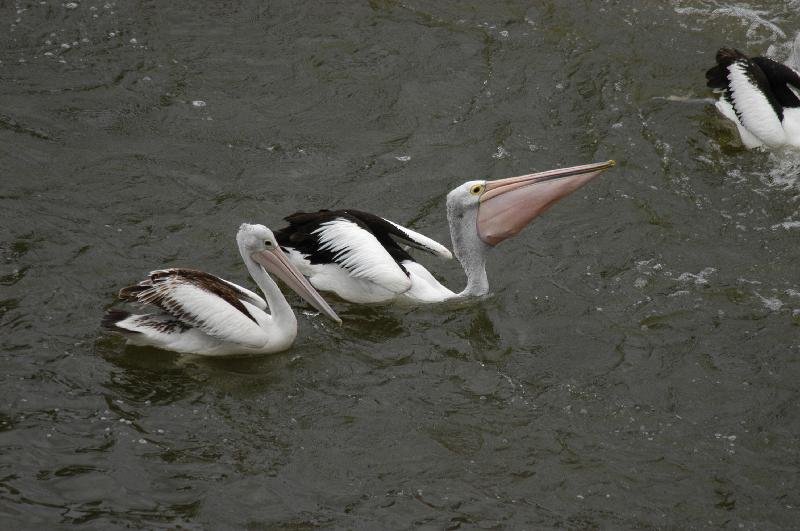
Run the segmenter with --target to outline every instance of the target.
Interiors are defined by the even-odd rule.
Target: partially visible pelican
[[[281,351],[291,346],[297,334],[297,321],[291,307],[267,271],[274,274],[318,310],[337,322],[342,321],[319,294],[290,262],[280,248],[272,231],[262,225],[241,224],[236,237],[239,251],[251,276],[264,294],[265,300],[249,290],[205,272],[189,269],[166,269],[151,272],[148,279],[119,291],[119,298],[125,301],[152,304],[161,310],[156,313],[135,315],[119,310],[109,310],[103,320],[103,326],[126,337],[130,344],[149,346],[178,352],[214,356],[237,354],[263,354]]]
[[[344,300],[359,303],[373,303],[400,300],[427,303],[439,302],[459,297],[480,296],[489,292],[489,286],[485,266],[488,251],[500,242],[516,234],[558,200],[568,195],[614,165],[614,160],[491,181],[481,180],[470,181],[452,190],[447,197],[447,213],[454,254],[462,265],[467,278],[467,287],[457,293],[440,284],[427,269],[415,261],[406,251],[407,245],[446,259],[453,257],[448,249],[428,237],[379,216],[355,210],[324,210],[314,213],[298,212],[287,217],[288,226],[274,233],[290,260],[318,290],[334,292]]]
[[[723,95],[715,105],[721,113],[736,125],[742,141],[747,148],[765,147],[776,148],[785,146],[800,148],[800,74],[793,68],[765,57],[748,57],[738,50],[723,47],[716,54],[716,65],[706,72],[707,85]],[[792,55],[794,61],[800,47],[799,36]]]

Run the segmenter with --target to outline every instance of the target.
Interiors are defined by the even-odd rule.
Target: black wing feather
[[[401,237],[406,240],[405,235],[395,227],[378,216],[357,210],[344,209],[342,210],[321,210],[313,213],[297,212],[284,218],[290,225],[274,232],[276,238],[281,247],[291,247],[307,256],[309,261],[313,264],[336,263],[336,253],[323,248],[318,235],[314,233],[325,223],[339,219],[346,219],[373,235],[406,274],[408,273],[401,263],[405,260],[414,260],[391,236]]]
[[[751,60],[763,71],[776,98],[783,107],[800,107],[800,99],[789,87],[790,84],[800,91],[800,75],[793,69],[785,65],[765,57],[756,57]]]
[[[749,58],[739,50],[728,48],[721,48],[716,55],[716,65],[706,72],[707,86],[714,89],[723,91],[724,97],[732,106],[741,120],[741,115],[734,102],[729,77],[729,67],[735,63],[741,65],[751,82],[764,94],[779,120],[783,120],[783,107],[800,107],[800,100],[787,85],[792,85],[800,89],[800,76],[791,68],[765,57],[759,57]]]

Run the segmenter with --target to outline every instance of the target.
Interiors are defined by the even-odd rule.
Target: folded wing
[[[254,293],[210,274],[190,269],[167,269],[150,272],[149,278],[134,286],[124,288],[118,293],[121,300],[155,305],[167,314],[188,326],[198,329],[210,336],[223,341],[230,341],[247,346],[256,347],[263,345],[267,339],[264,331],[259,325],[254,315],[262,308],[267,307],[265,301]]]
[[[287,217],[288,227],[275,232],[281,246],[299,251],[312,265],[334,264],[344,269],[352,277],[369,281],[397,294],[405,292],[411,285],[408,272],[402,263],[413,259],[400,244],[404,244],[441,257],[451,258],[451,253],[444,246],[423,235],[375,215],[360,211],[347,209],[334,211],[324,210],[312,213],[299,212]]]
[[[379,234],[383,233],[399,242],[429,253],[440,258],[451,259],[452,254],[445,246],[426,236],[394,222],[378,216],[366,212],[349,209],[344,211],[363,222],[375,234]]]

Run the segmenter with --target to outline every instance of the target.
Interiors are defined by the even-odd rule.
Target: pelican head
[[[249,259],[262,267],[268,272],[275,275],[300,296],[319,311],[335,321],[341,323],[341,319],[337,315],[297,268],[291,263],[279,245],[272,231],[263,225],[243,223],[239,228],[236,239],[241,253],[245,260]]]
[[[552,170],[521,176],[489,181],[480,180],[467,182],[450,192],[447,199],[448,210],[463,218],[465,213],[471,210],[476,212],[476,227],[479,238],[487,245],[494,246],[519,232],[533,220],[562,198],[570,194],[616,163],[612,160],[605,162]]]
[[[473,180],[456,187],[447,195],[447,209],[454,251],[464,267],[468,280],[468,285],[463,294],[482,295],[488,291],[488,282],[485,275],[485,254],[488,249],[517,234],[534,219],[544,212],[560,199],[570,194],[604,171],[614,166],[615,162],[611,160],[604,162],[552,170],[526,175],[496,180]]]

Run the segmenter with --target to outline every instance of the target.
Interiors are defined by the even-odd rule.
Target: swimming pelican
[[[344,300],[359,303],[374,303],[398,300],[432,303],[460,297],[479,296],[488,293],[489,288],[485,265],[488,250],[504,240],[516,234],[550,206],[614,165],[614,161],[598,163],[491,181],[481,180],[469,181],[451,191],[447,197],[447,213],[454,253],[462,265],[467,278],[467,285],[461,292],[455,293],[438,282],[428,270],[414,260],[402,246],[410,246],[443,258],[452,258],[450,251],[430,238],[379,216],[355,210],[320,211],[315,213],[298,212],[285,218],[290,225],[274,233],[290,260],[318,290],[334,292]]]
[[[318,310],[337,322],[342,322],[321,296],[289,261],[271,231],[263,225],[241,224],[236,237],[239,251],[251,276],[264,294],[266,300],[249,290],[205,272],[189,269],[169,269],[153,271],[146,280],[120,290],[119,298],[125,301],[151,304],[161,309],[160,313],[135,315],[119,310],[109,310],[103,320],[103,326],[126,337],[130,344],[150,346],[178,352],[214,356],[237,354],[263,354],[281,351],[290,347],[297,334],[297,321],[291,307],[267,271],[274,274]]]
[[[736,125],[743,143],[747,148],[764,147],[775,148],[785,146],[800,148],[800,75],[795,69],[765,57],[749,58],[736,49],[722,48],[717,52],[716,59],[717,64],[706,72],[707,85],[723,95],[715,105],[721,113]],[[796,42],[795,48],[800,47]]]

